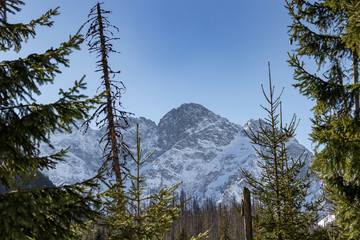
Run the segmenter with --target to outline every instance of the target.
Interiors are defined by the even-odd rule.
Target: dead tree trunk
[[[103,76],[105,87],[107,94],[107,108],[106,117],[108,121],[109,127],[108,125],[109,133],[109,138],[111,145],[111,152],[112,168],[115,174],[116,180],[117,183],[121,183],[122,180],[120,166],[120,161],[119,152],[120,144],[117,140],[117,136],[115,128],[113,109],[113,99],[111,93],[111,87],[110,82],[108,61],[107,60],[108,56],[106,50],[106,42],[105,38],[104,33],[103,19],[101,15],[100,3],[97,3],[97,9],[99,29],[100,43],[101,60],[101,64],[103,72]]]

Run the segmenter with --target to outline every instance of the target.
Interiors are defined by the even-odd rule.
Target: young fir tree
[[[107,230],[107,235],[109,239],[135,240],[158,239],[163,239],[165,233],[171,229],[173,221],[180,218],[180,214],[181,206],[178,204],[174,205],[173,201],[176,196],[174,193],[178,187],[179,183],[169,188],[162,188],[158,193],[150,194],[146,193],[144,186],[145,179],[140,176],[140,168],[149,158],[154,152],[149,155],[145,158],[142,158],[141,140],[138,134],[138,130],[139,126],[137,125],[137,138],[136,155],[134,155],[128,150],[129,157],[136,164],[136,175],[128,174],[132,185],[122,192],[116,191],[109,184],[109,189],[104,195],[107,200],[105,204],[106,217],[103,221],[104,225]],[[197,240],[206,239],[208,233],[204,233],[195,238],[193,237],[190,239]],[[118,208],[119,203],[126,208]],[[116,182],[115,186],[121,184]],[[182,204],[187,204],[183,202]]]
[[[89,19],[90,25],[86,36],[88,40],[89,51],[97,53],[98,60],[97,63],[97,72],[101,72],[101,85],[104,89],[103,95],[104,99],[104,103],[98,108],[92,118],[96,118],[96,125],[101,128],[106,127],[106,132],[101,141],[105,143],[104,154],[105,161],[101,169],[106,169],[109,164],[111,165],[112,173],[114,174],[117,183],[121,183],[123,179],[122,175],[126,172],[125,161],[126,157],[124,149],[122,146],[123,140],[122,131],[128,127],[128,113],[119,109],[122,105],[120,100],[122,92],[126,86],[120,81],[116,81],[112,78],[117,74],[121,72],[117,71],[113,71],[110,67],[108,62],[109,54],[117,52],[113,49],[112,41],[119,38],[108,37],[113,35],[111,28],[118,30],[115,26],[111,25],[106,15],[111,13],[111,11],[107,11],[101,8],[102,3],[98,3],[90,10]]]
[[[27,187],[36,177],[38,170],[54,168],[57,162],[65,161],[66,149],[49,156],[40,156],[39,143],[47,144],[52,147],[48,136],[55,131],[70,131],[75,119],[82,119],[88,117],[87,113],[98,100],[89,100],[79,91],[85,88],[84,80],[76,81],[74,86],[67,91],[60,89],[59,94],[59,99],[53,103],[43,104],[37,101],[35,96],[41,94],[39,86],[46,84],[52,84],[56,75],[60,73],[60,66],[69,67],[68,55],[83,42],[83,36],[76,34],[56,48],[51,48],[44,53],[34,53],[28,56],[9,61],[0,61],[0,184],[8,190],[0,194],[0,233],[1,239],[67,239],[74,238],[76,233],[73,224],[77,223],[84,227],[84,219],[90,219],[97,215],[93,207],[100,202],[88,192],[85,187],[95,187],[93,180],[76,185],[57,187]],[[35,38],[35,27],[40,26],[52,27],[51,17],[59,14],[57,10],[50,10],[40,17],[27,23],[10,23],[7,19],[7,14],[18,14],[24,2],[17,0],[2,0],[0,8],[0,50],[4,52],[12,50],[18,53],[29,38]]]
[[[260,176],[257,178],[245,170],[242,169],[243,174],[249,184],[252,188],[253,195],[260,203],[258,210],[259,220],[259,230],[256,237],[258,239],[274,239],[283,240],[287,239],[296,240],[309,239],[310,235],[309,230],[310,226],[315,225],[317,221],[317,217],[315,204],[308,204],[305,200],[310,193],[308,192],[311,182],[311,176],[308,170],[302,177],[306,162],[307,155],[301,154],[296,160],[289,156],[289,150],[286,146],[286,143],[295,136],[295,131],[298,123],[294,114],[290,124],[283,125],[282,120],[280,94],[277,98],[274,94],[274,88],[271,84],[270,65],[269,66],[269,76],[270,86],[268,95],[262,86],[263,93],[269,106],[263,108],[268,114],[264,121],[259,120],[259,131],[253,131],[250,126],[248,134],[256,152],[260,159],[258,164],[262,170]]]
[[[358,1],[338,0],[305,1],[288,1],[286,6],[292,19],[289,32],[291,38],[296,44],[294,51],[290,56],[289,64],[294,68],[294,79],[298,82],[294,85],[302,94],[317,103],[312,110],[314,114],[311,138],[316,145],[315,150],[315,155],[312,166],[324,184],[327,195],[334,205],[334,213],[339,227],[344,230],[344,235],[350,239],[360,239],[360,144],[359,91],[358,72],[360,39],[359,30],[359,22],[360,6]],[[299,59],[303,57],[313,59],[315,64],[318,68],[317,73],[312,72],[305,68],[305,64]]]

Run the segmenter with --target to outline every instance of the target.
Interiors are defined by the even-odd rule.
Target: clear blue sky
[[[287,65],[287,54],[291,49],[287,32],[290,19],[284,6],[284,1],[254,0],[250,1],[240,0],[105,0],[104,9],[111,10],[110,21],[121,30],[115,35],[121,39],[114,42],[114,46],[121,54],[111,55],[110,64],[114,70],[122,70],[117,79],[123,81],[127,88],[123,98],[124,108],[138,116],[143,116],[157,122],[168,111],[185,103],[192,102],[201,104],[217,114],[224,117],[235,123],[243,125],[250,119],[265,118],[265,112],[261,109],[260,104],[265,104],[260,85],[268,86],[268,70],[267,61],[271,62],[272,79],[278,93],[284,86],[285,90],[282,98],[285,120],[289,120],[294,112],[301,120],[297,132],[297,139],[310,150],[311,144],[307,137],[311,130],[311,102],[301,95],[291,86],[293,70]],[[46,10],[60,6],[61,15],[54,18],[56,24],[51,28],[38,28],[37,39],[29,41],[26,47],[20,52],[20,56],[58,46],[60,42],[68,40],[68,34],[73,34],[86,21],[90,8],[97,2],[88,0],[31,0],[23,7],[23,11],[11,19],[15,21],[26,21],[38,16]],[[71,57],[71,68],[63,69],[63,73],[57,77],[55,86],[46,86],[40,99],[44,101],[55,99],[58,87],[67,88],[72,86],[73,81],[79,79],[85,74],[88,85],[87,95],[94,95],[100,83],[99,76],[95,72],[95,55],[89,55],[85,43],[80,51],[75,52]],[[10,53],[6,58],[19,57]]]

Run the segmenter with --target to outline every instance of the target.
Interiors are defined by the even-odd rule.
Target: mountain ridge
[[[241,201],[242,189],[246,184],[241,176],[240,167],[244,168],[256,175],[260,174],[257,164],[258,159],[246,133],[249,127],[256,129],[257,120],[251,119],[243,126],[231,122],[227,119],[217,115],[200,104],[192,103],[186,103],[171,110],[162,117],[158,124],[143,117],[131,118],[129,129],[124,134],[124,140],[134,152],[136,145],[136,124],[139,124],[139,133],[144,157],[156,150],[154,154],[141,169],[141,175],[147,179],[146,184],[151,189],[156,189],[166,186],[171,186],[183,180],[181,187],[188,196],[196,196],[200,203],[206,201],[206,198],[212,198],[218,203],[228,204],[232,201]],[[71,145],[69,154],[70,158],[65,162],[60,164],[53,170],[45,172],[56,185],[73,183],[93,176],[101,165],[102,148],[98,143],[104,133],[102,129],[98,130],[90,129],[84,134],[81,129],[74,129],[72,133],[57,133],[51,136],[51,141],[57,150]],[[295,158],[299,157],[303,150],[311,157],[311,153],[295,139],[289,142],[290,155]],[[317,182],[312,188],[315,196],[321,189]],[[41,149],[44,154],[53,153],[45,147]],[[129,161],[127,167],[132,170],[136,167]]]

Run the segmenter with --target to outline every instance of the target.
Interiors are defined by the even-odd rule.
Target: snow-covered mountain
[[[190,103],[171,110],[156,124],[152,121],[141,117],[132,119],[130,128],[124,134],[124,141],[131,147],[136,147],[136,124],[139,123],[139,131],[144,158],[154,150],[157,150],[142,168],[142,174],[147,180],[147,186],[151,189],[156,189],[165,186],[171,186],[181,181],[180,189],[184,190],[188,196],[196,196],[201,202],[208,198],[212,198],[219,203],[228,203],[234,200],[240,201],[242,196],[242,189],[245,183],[241,176],[240,168],[244,168],[256,175],[260,173],[257,164],[258,160],[245,132],[250,128],[255,129],[259,126],[258,120],[251,120],[243,126],[230,122],[226,119],[217,115],[199,104]],[[50,137],[55,149],[43,147],[41,153],[46,154],[52,153],[57,150],[71,146],[68,160],[58,164],[56,168],[45,172],[55,185],[68,184],[84,180],[94,176],[101,165],[102,159],[102,148],[98,143],[104,132],[100,130],[89,129],[85,134],[83,129],[75,129],[70,133],[57,133]],[[304,150],[310,157],[311,153],[294,138],[288,145],[292,157],[297,158]],[[314,182],[312,189],[314,196],[319,193],[320,187],[318,183]],[[133,169],[133,165],[129,162],[128,168]]]

